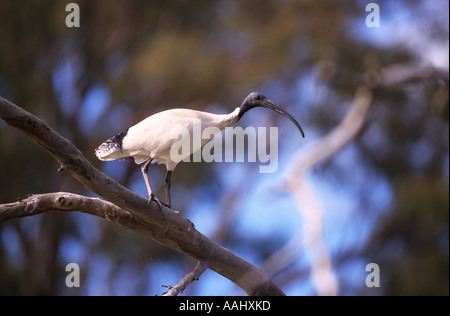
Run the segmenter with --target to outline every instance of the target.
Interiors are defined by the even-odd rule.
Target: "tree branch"
[[[122,215],[135,225],[131,229],[159,243],[200,260],[209,262],[208,267],[232,281],[240,287],[250,295],[285,295],[262,270],[215,243],[196,230],[189,221],[180,216],[177,212],[164,207],[160,210],[156,203],[147,204],[147,199],[127,189],[95,168],[71,142],[61,136],[40,119],[0,96],[0,116],[8,124],[21,130],[31,137],[48,151],[55,158],[60,162],[62,168],[67,171],[88,189],[119,207],[117,208],[111,207],[109,213],[101,213],[99,208],[94,215],[109,219],[122,219]],[[33,207],[24,208],[12,203],[4,206],[4,221],[13,215],[17,217],[20,210],[24,212],[23,216],[33,215]],[[28,205],[35,205],[36,201],[31,198],[32,204],[26,203]],[[81,208],[71,210],[81,211]]]
[[[170,287],[168,292],[163,295],[166,296],[176,296],[184,291],[184,290],[188,285],[194,281],[198,280],[201,274],[206,270],[208,266],[208,262],[204,261],[199,261],[194,269],[185,276],[179,281],[177,285]]]
[[[378,87],[385,88],[401,87],[407,84],[420,83],[426,81],[448,82],[449,75],[447,70],[442,70],[431,66],[412,64],[398,64],[380,68],[378,58],[373,55],[366,56],[368,69],[364,73],[364,81],[357,88],[351,105],[343,120],[331,131],[316,141],[300,149],[293,155],[283,176],[286,190],[293,196],[297,203],[299,212],[302,217],[302,228],[288,243],[273,254],[263,263],[262,268],[271,276],[275,275],[295,261],[303,253],[309,251],[311,260],[311,277],[312,283],[318,293],[328,295],[337,294],[338,288],[337,280],[332,269],[330,256],[322,240],[322,217],[323,209],[321,201],[313,186],[305,175],[313,166],[327,158],[331,157],[355,138],[363,125],[368,112],[373,102],[374,94],[373,90]],[[448,96],[448,91],[442,97],[441,104],[446,103]]]
[[[66,192],[54,192],[56,193],[37,194],[16,202],[5,204],[0,204],[0,223],[12,219],[32,216],[51,211],[57,211],[80,212],[100,217],[111,221],[133,230],[137,230],[140,223],[128,212],[107,201],[97,198],[93,198]]]
[[[321,201],[305,175],[308,169],[324,159],[332,156],[355,137],[363,124],[364,120],[372,102],[373,96],[371,90],[363,85],[357,89],[352,103],[344,119],[331,131],[313,143],[299,150],[293,155],[283,176],[286,183],[286,189],[295,199],[298,205],[298,210],[302,218],[302,229],[284,246],[268,258],[263,264],[263,268],[269,275],[273,276],[288,266],[304,252],[308,252],[311,262],[311,279],[314,287],[319,295],[336,295],[338,291],[337,279],[332,268],[330,256],[322,239],[322,217],[323,211]]]

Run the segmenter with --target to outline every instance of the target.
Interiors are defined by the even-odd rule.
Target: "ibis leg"
[[[143,175],[146,186],[148,193],[148,205],[153,200],[155,200],[161,209],[162,206],[161,203],[154,195],[151,188],[148,176],[148,170],[149,166],[153,159],[151,158],[149,158],[149,159],[145,161],[141,168],[142,175]]]
[[[172,171],[170,170],[168,170],[166,175],[165,182],[165,187],[166,203],[167,203],[170,208],[171,206],[170,190],[171,184],[171,177]]]
[[[141,167],[141,171],[144,178],[144,179],[148,193],[149,199],[153,194],[149,181],[148,176],[148,169],[150,164],[152,160],[152,158],[149,159],[144,162],[144,163]]]

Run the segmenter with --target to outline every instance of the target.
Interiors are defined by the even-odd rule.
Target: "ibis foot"
[[[156,197],[153,193],[151,194],[150,194],[148,198],[147,205],[150,205],[151,202],[154,201],[158,204],[160,211],[162,208],[162,204],[158,198],[156,198]]]
[[[152,193],[149,197],[147,203],[147,205],[150,205],[151,202],[154,201],[158,204],[160,210],[161,210],[163,205],[166,207],[171,208],[169,204],[168,206],[167,204],[162,202]]]

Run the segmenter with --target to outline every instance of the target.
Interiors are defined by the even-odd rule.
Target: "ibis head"
[[[303,138],[304,137],[304,133],[301,127],[297,121],[288,113],[277,106],[265,97],[265,96],[258,92],[252,92],[246,97],[240,107],[239,116],[238,114],[239,119],[248,111],[253,108],[258,107],[263,107],[268,108],[278,113],[283,115],[291,120],[296,126],[300,132]]]

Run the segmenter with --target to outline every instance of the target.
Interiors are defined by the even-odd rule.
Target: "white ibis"
[[[296,126],[304,138],[304,133],[301,127],[295,119],[289,114],[275,105],[263,95],[257,92],[252,92],[244,99],[243,103],[230,114],[220,115],[199,111],[187,109],[173,109],[160,112],[148,117],[142,121],[110,138],[98,147],[95,152],[97,157],[101,160],[106,161],[132,157],[136,164],[142,164],[141,171],[148,191],[149,203],[154,199],[161,207],[161,203],[153,194],[148,177],[148,170],[150,163],[166,164],[167,172],[165,179],[165,192],[167,205],[171,207],[170,189],[172,172],[178,163],[170,157],[171,148],[178,140],[170,136],[179,131],[187,131],[192,132],[194,120],[200,120],[202,130],[209,127],[215,127],[220,131],[237,123],[248,110],[257,107],[266,107],[283,115],[290,119]],[[214,135],[210,135],[209,139],[202,139],[200,146],[202,146],[210,140]],[[191,148],[189,155],[199,148]]]

